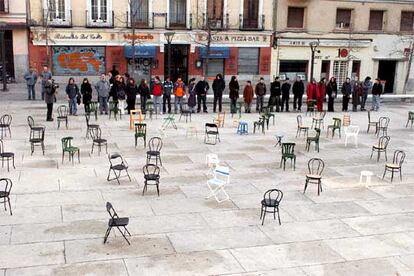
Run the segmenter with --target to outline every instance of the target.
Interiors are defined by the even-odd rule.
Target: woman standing
[[[251,106],[254,95],[253,86],[252,88],[251,82],[249,79],[246,83],[246,85],[244,88],[243,94],[245,109],[245,113],[251,113]]]
[[[239,97],[239,84],[236,76],[232,76],[230,81],[229,84],[229,88],[230,92],[229,93],[229,97],[231,101],[231,113],[236,113],[236,108],[237,100]]]
[[[138,93],[138,89],[135,82],[134,78],[129,78],[126,87],[127,106],[128,114],[130,114],[130,111],[135,109],[136,97],[136,96]]]
[[[190,79],[188,87],[188,107],[190,112],[193,113],[195,112],[196,101],[196,97],[197,93],[195,89],[196,83],[195,84],[196,79],[195,78],[191,78],[193,79]]]
[[[144,114],[146,111],[146,102],[147,100],[150,96],[150,92],[148,84],[146,79],[142,79],[138,88],[138,92],[140,95],[140,97],[141,109]]]
[[[76,86],[75,81],[73,77],[72,77],[70,78],[69,79],[68,84],[66,87],[66,93],[68,97],[69,103],[69,105],[70,115],[77,116],[77,98],[79,94],[79,89],[77,85]]]
[[[116,91],[118,99],[118,103],[119,103],[118,107],[122,115],[125,114],[126,102],[126,90],[125,92],[126,87],[124,77],[119,77],[118,79],[118,83]]]
[[[352,95],[352,103],[353,109],[352,107],[353,112],[356,112],[357,110],[358,105],[360,105],[361,101],[360,102],[360,97],[362,97],[364,93],[364,91],[360,82],[358,81],[356,81],[353,88]]]
[[[323,103],[326,96],[326,87],[325,78],[322,78],[318,84],[319,88],[319,96],[318,94],[316,100],[317,108],[318,112],[322,112],[323,110]]]
[[[87,78],[84,78],[82,83],[81,86],[81,92],[84,106],[85,112],[86,113],[90,113],[90,105],[92,98],[92,88]]]
[[[327,96],[328,94],[328,112],[334,112],[334,100],[337,96],[337,88],[336,79],[333,77],[332,77],[327,85],[326,90]]]

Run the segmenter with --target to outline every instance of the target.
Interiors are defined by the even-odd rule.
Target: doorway
[[[175,82],[179,76],[186,83],[188,83],[188,59],[189,45],[171,44],[171,80]],[[165,61],[164,66],[164,76],[168,76],[168,45],[165,45],[164,50],[165,48],[164,54],[165,56],[164,61]]]
[[[385,82],[384,91],[384,93],[393,93],[394,91],[395,74],[396,70],[396,61],[394,60],[381,60],[379,61],[378,72],[378,78]]]
[[[324,60],[322,61],[321,70],[321,79],[324,78],[327,80],[329,80],[330,64],[330,60]]]

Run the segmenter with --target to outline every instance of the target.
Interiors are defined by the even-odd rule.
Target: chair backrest
[[[346,128],[345,129],[345,133],[347,134],[351,134],[358,135],[359,131],[360,131],[360,127],[355,125],[351,125]]]
[[[97,111],[97,102],[91,101],[89,104],[89,108],[90,112],[94,112]]]
[[[34,120],[32,116],[28,116],[27,118],[28,124],[30,128],[33,128],[35,124]]]
[[[409,111],[408,114],[408,119],[410,120],[414,120],[414,112]]]
[[[208,132],[206,131],[212,130],[218,132],[218,128],[217,124],[211,123],[206,123],[205,126],[205,131]]]
[[[107,211],[112,219],[120,218],[119,217],[117,213],[110,202],[108,202],[107,201],[106,206]]]
[[[12,120],[12,116],[8,114],[5,114],[1,116],[0,119],[0,124],[2,125],[9,126],[11,124]]]
[[[214,178],[218,179],[226,183],[229,183],[230,181],[230,175],[229,168],[224,166],[217,166],[214,170]]]
[[[11,179],[7,178],[1,178],[0,181],[0,183],[4,183],[1,185],[0,185],[0,191],[4,191],[6,195],[9,195],[12,188],[12,186],[13,184]],[[1,189],[3,187],[5,188]],[[1,198],[1,194],[0,196]]]
[[[141,136],[146,135],[146,126],[148,126],[144,123],[135,123],[135,134],[138,134],[136,135]]]
[[[295,143],[282,143],[282,155],[289,154],[294,154]]]
[[[151,151],[161,151],[163,144],[162,139],[159,137],[152,137],[148,143],[150,152]]]
[[[156,175],[159,176],[160,174],[160,169],[157,165],[153,164],[147,164],[143,166],[143,172],[144,176],[152,175]]]
[[[115,112],[118,112],[118,101],[110,101],[109,104],[109,109]]]
[[[225,112],[219,112],[217,116],[217,120],[221,122],[222,121],[224,121],[225,117]]]
[[[324,169],[325,165],[323,160],[319,158],[313,158],[308,161],[308,170],[309,174],[316,175],[321,175]]]
[[[30,139],[42,139],[40,140],[44,141],[45,129],[46,128],[36,129],[31,128],[30,133]]]
[[[85,116],[87,126],[89,127],[90,115],[89,113],[86,113]]]
[[[334,124],[333,123],[334,127],[335,128],[341,128],[341,119],[337,118],[333,118]]]
[[[343,117],[343,126],[348,127],[346,126],[350,126],[351,122],[351,116],[348,114],[344,114]]]
[[[60,117],[67,117],[68,115],[68,107],[65,105],[60,105],[61,106],[58,106],[57,110],[59,118]]]
[[[98,128],[91,128],[90,130],[90,134],[93,140],[100,139],[101,139],[101,130],[98,126]]]
[[[4,147],[2,139],[0,139],[0,154],[3,153],[4,153]]]
[[[390,118],[388,117],[380,117],[378,122],[379,126],[379,127],[383,128],[387,128],[389,124],[390,120]]]
[[[71,142],[73,139],[73,137],[64,137],[61,139],[62,145],[62,150],[65,150],[69,148],[70,146],[71,148]]]
[[[283,193],[281,190],[277,189],[270,189],[264,193],[263,198],[265,202],[276,201],[274,202],[280,203],[283,198]]]
[[[208,166],[218,165],[219,163],[219,159],[217,154],[213,154],[211,153],[206,155],[206,162]]]
[[[315,138],[318,139],[319,139],[321,131],[319,128],[316,128],[314,129],[316,133]]]
[[[368,123],[372,123],[375,121],[371,121],[371,112],[369,111],[367,111],[368,117]]]
[[[302,126],[302,116],[301,115],[297,115],[296,119],[297,117],[297,123],[298,127]]]
[[[147,100],[146,105],[146,110],[150,110],[149,111],[153,110],[154,106],[154,102],[151,100]]]
[[[108,160],[109,158],[110,166],[112,167],[116,165],[122,165],[127,167],[128,165],[121,155],[118,153],[111,153],[113,154],[108,154]]]
[[[394,164],[398,164],[401,167],[405,159],[406,154],[405,153],[405,152],[400,150],[396,150],[394,151],[393,162]]]
[[[378,145],[380,147],[386,149],[390,140],[390,137],[388,136],[382,136],[379,138]]]

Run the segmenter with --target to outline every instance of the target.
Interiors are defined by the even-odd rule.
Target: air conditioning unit
[[[222,24],[221,20],[209,20],[209,22],[210,28],[214,29],[218,29],[222,28]]]

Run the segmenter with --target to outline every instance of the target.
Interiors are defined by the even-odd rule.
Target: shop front
[[[127,65],[128,71],[132,77],[139,81],[141,79],[145,79],[150,82],[151,76],[151,68],[156,67],[158,62],[156,58],[156,50],[157,52],[156,46],[151,46],[135,45],[135,52],[133,49],[132,45],[125,45],[124,48],[124,55],[127,60]],[[133,70],[135,65],[135,71]]]

